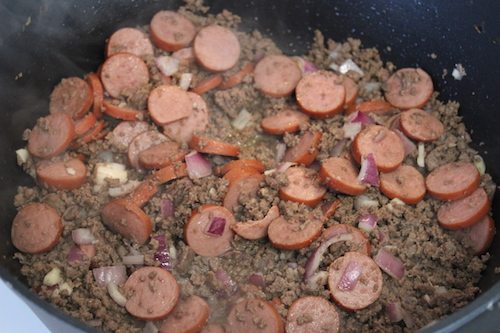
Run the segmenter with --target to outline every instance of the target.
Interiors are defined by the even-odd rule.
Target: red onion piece
[[[344,133],[344,138],[348,139],[353,140],[356,136],[361,130],[362,128],[362,124],[358,122],[354,123],[350,122],[345,122],[342,129],[343,129]]]
[[[144,265],[144,255],[130,255],[122,257],[122,261],[124,265]]]
[[[405,269],[402,261],[391,253],[383,248],[381,248],[378,252],[374,259],[378,266],[385,272],[392,277],[398,280],[404,277],[405,273]]]
[[[230,296],[235,294],[237,292],[238,288],[237,284],[236,283],[226,271],[222,269],[217,269],[219,270],[215,271],[215,276],[217,279],[221,284],[222,288],[219,292],[219,296],[224,297]]]
[[[222,235],[224,231],[226,223],[225,219],[221,217],[213,217],[211,222],[207,230],[206,229],[206,233],[212,236],[217,236],[217,237]]]
[[[358,217],[358,228],[362,230],[367,232],[371,232],[376,226],[378,221],[378,217],[377,216],[373,214],[368,213],[362,215]]]
[[[351,233],[346,233],[344,234],[338,234],[334,235],[321,243],[313,252],[308,258],[305,264],[304,269],[305,267],[304,280],[308,282],[320,265],[324,254],[327,249],[333,244],[337,242],[346,241],[352,241],[353,238]]]
[[[369,115],[364,112],[356,111],[347,118],[348,121],[352,123],[360,123],[363,125],[369,125],[375,123],[375,122]]]
[[[167,243],[165,235],[158,235],[153,237],[157,242],[158,240],[158,246],[154,255],[154,259],[160,263],[160,267],[168,271],[172,271],[173,267],[172,259],[169,250],[167,246]]]
[[[391,322],[398,322],[402,320],[403,320],[403,310],[401,306],[400,302],[393,302],[386,304],[385,309],[385,310],[388,317]]]
[[[347,144],[348,140],[346,139],[342,139],[334,145],[335,146],[331,149],[330,154],[331,157],[339,157]]]
[[[179,69],[179,59],[173,57],[167,56],[160,56],[155,59],[155,61],[156,65],[163,75],[167,76],[171,76],[176,73]]]
[[[318,69],[315,64],[301,57],[295,56],[296,57],[292,57],[292,58],[296,63],[303,74],[305,74],[317,71]]]
[[[291,167],[296,165],[298,163],[290,162],[282,162],[277,166],[276,171],[279,173],[283,173],[289,169]]]
[[[342,274],[337,286],[339,290],[346,291],[352,291],[355,287],[361,275],[363,268],[358,262],[354,261],[350,261]]]
[[[194,179],[202,178],[208,176],[212,175],[212,168],[211,163],[207,160],[199,153],[194,150],[185,156],[186,166],[187,164],[187,170],[189,178]]]
[[[126,268],[122,265],[117,265],[115,266],[107,266],[96,268],[92,270],[94,278],[97,284],[101,287],[106,287],[111,281],[117,285],[124,283],[127,279]]]
[[[248,281],[249,283],[261,288],[264,288],[266,285],[264,278],[264,276],[260,273],[253,273],[248,277]]]
[[[376,231],[375,235],[377,239],[379,242],[383,242],[385,238],[385,235],[383,231],[379,229],[376,229]]]
[[[71,264],[78,263],[82,262],[86,257],[85,253],[82,251],[78,245],[73,245],[70,249],[67,256],[67,262]]]
[[[277,162],[281,162],[284,157],[286,150],[286,145],[283,143],[277,143],[276,148],[276,157],[275,157]]]
[[[161,202],[161,212],[162,216],[166,218],[175,216],[174,215],[174,210],[175,212],[173,201],[168,199],[163,199]]]
[[[95,238],[89,228],[80,228],[72,231],[72,238],[75,243],[79,245],[93,244],[96,242],[96,238]]]
[[[400,130],[396,129],[392,130],[396,133],[401,140],[403,144],[405,153],[405,157],[406,156],[410,154],[417,149],[416,145],[405,135]]]
[[[374,157],[372,153],[370,153],[362,157],[361,168],[357,178],[360,182],[377,187],[379,186],[379,176]]]

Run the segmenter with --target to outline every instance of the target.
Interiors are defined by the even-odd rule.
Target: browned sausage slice
[[[240,159],[236,160],[233,160],[228,162],[221,166],[216,168],[216,173],[219,175],[224,175],[228,173],[230,171],[234,169],[249,168],[255,169],[257,172],[262,173],[265,171],[265,167],[263,163],[259,160],[255,159]]]
[[[386,127],[378,125],[371,125],[359,132],[352,144],[352,157],[359,163],[361,163],[362,156],[366,156],[370,153],[374,154],[375,163],[378,169],[382,172],[389,172],[395,170],[402,162],[405,156],[404,146],[398,135]]]
[[[495,225],[493,220],[490,216],[486,216],[478,222],[467,228],[462,229],[454,231],[452,231],[452,235],[460,240],[465,246],[470,247],[475,255],[479,255],[483,253],[488,249],[492,242],[495,234]]]
[[[404,68],[395,72],[386,82],[385,93],[385,97],[387,101],[397,108],[403,109],[420,108],[425,105],[430,98],[433,92],[433,84],[430,76],[426,72],[419,68]]]
[[[335,306],[331,303],[322,297],[316,296],[305,296],[295,300],[290,307],[288,311],[286,325],[286,333],[314,333],[329,332],[334,333],[339,332],[340,326],[340,318]]]
[[[359,171],[355,169],[354,165],[351,161],[344,158],[336,157],[332,157],[323,161],[320,168],[319,175],[325,184],[334,190],[345,194],[354,195],[358,195],[362,193],[366,190],[366,186],[361,183],[357,178]]]
[[[55,87],[51,94],[50,99],[49,110],[51,114],[58,113],[64,113],[75,119],[80,118],[90,109],[93,101],[93,96],[91,88],[83,79],[76,77],[63,78],[60,83]]]
[[[192,295],[187,298],[180,300],[170,315],[162,323],[159,330],[160,333],[196,333],[200,331],[208,320],[210,310],[209,306],[205,300],[196,295]]]
[[[48,205],[43,203],[31,203],[20,209],[13,221],[11,229],[11,237],[13,245],[21,252],[34,254],[47,252],[56,246],[60,239],[63,229],[61,218],[55,209]]]
[[[441,200],[456,200],[467,196],[474,192],[478,187],[480,183],[480,175],[474,164],[466,162],[453,162],[441,166],[433,170],[427,177],[425,182],[428,192],[434,197]]]
[[[173,310],[177,303],[179,298],[180,289],[173,275],[168,271],[158,267],[142,267],[132,273],[125,283],[124,288],[127,299],[125,306],[126,310],[133,316],[143,320],[157,320],[165,318]]]
[[[200,256],[218,256],[222,255],[231,249],[231,242],[234,236],[231,226],[235,223],[234,215],[228,210],[222,206],[208,205],[201,207],[198,211],[194,213],[184,227],[184,239],[191,249]]]
[[[302,203],[311,206],[316,206],[322,199],[326,193],[326,189],[318,184],[317,174],[312,170],[301,167],[290,167],[285,173],[288,180],[288,185],[279,189],[279,195],[282,200],[287,200]]]
[[[358,252],[347,252],[344,256],[337,259],[330,265],[328,281],[330,292],[333,298],[339,305],[348,310],[357,310],[365,308],[377,300],[382,292],[383,280],[382,274],[379,267],[370,257]]]
[[[179,144],[175,142],[170,141],[166,141],[156,145],[151,146],[151,147],[144,150],[139,153],[138,160],[140,166],[147,169],[159,169],[175,162],[183,160],[185,155],[186,155],[186,151],[182,150]]]
[[[487,195],[483,188],[479,188],[468,196],[463,198],[445,203],[438,209],[437,218],[440,225],[444,228],[454,230],[468,227],[476,223],[488,213],[491,205]]]
[[[189,98],[192,104],[192,113],[187,117],[164,125],[163,128],[165,134],[172,139],[180,143],[188,143],[194,134],[202,134],[208,125],[209,121],[209,112],[207,104],[201,96],[192,92],[187,92]]]
[[[226,332],[223,326],[219,324],[217,324],[211,323],[207,325],[202,329],[201,333],[224,333]]]
[[[282,97],[289,96],[294,90],[301,78],[302,74],[300,69],[295,61],[288,57],[283,55],[270,55],[266,56],[258,62],[254,70],[255,87],[263,93],[263,94],[274,97]]]
[[[324,230],[321,237],[322,240],[325,241],[331,238],[339,235],[348,234],[352,235],[352,239],[349,243],[350,247],[350,251],[359,252],[369,256],[371,252],[371,243],[367,237],[362,231],[357,228],[347,224],[335,224]]]
[[[125,97],[131,96],[140,89],[148,84],[149,80],[149,72],[147,66],[142,59],[135,55],[127,53],[116,53],[107,59],[102,66],[100,77],[105,90],[114,98]]]
[[[424,198],[426,190],[424,178],[420,172],[412,166],[406,165],[401,165],[394,171],[387,173],[380,173],[380,189],[383,194],[392,199],[397,198],[408,204],[415,204],[419,202]]]
[[[177,86],[170,86],[162,85],[152,90],[148,99],[148,110],[153,120],[159,125],[164,125],[190,116],[193,112],[193,103],[188,93]]]
[[[315,117],[322,118],[330,117],[337,113],[342,111],[345,100],[345,89],[336,74],[328,71],[316,71],[305,76],[300,80],[296,88],[296,98],[298,103],[305,113]]]
[[[154,55],[153,47],[147,35],[138,29],[127,27],[126,28],[122,28],[114,32],[109,39],[106,50],[108,57],[114,54],[119,53],[130,53],[135,55],[139,57]]]
[[[73,158],[65,161],[41,161],[36,169],[37,181],[43,186],[58,189],[72,190],[82,186],[86,181],[87,168],[83,162],[77,158]]]
[[[260,188],[260,183],[264,180],[264,176],[258,173],[256,174],[250,175],[235,180],[231,182],[226,193],[223,204],[229,211],[233,211],[234,207],[238,205],[240,198],[245,200],[252,198],[256,196],[257,192]]]
[[[279,217],[280,215],[278,206],[274,205],[271,208],[263,219],[259,220],[240,222],[235,223],[232,227],[233,231],[238,235],[243,238],[250,240],[255,240],[263,238],[267,236],[268,232],[268,228],[272,221]]]
[[[244,299],[237,302],[232,308],[227,318],[227,323],[226,328],[228,332],[248,332],[271,333],[284,333],[284,326],[280,315],[272,305],[264,300],[260,299]]]
[[[211,25],[203,28],[199,31],[194,40],[193,49],[195,57],[198,63],[207,70],[215,72],[225,71],[233,67],[238,62],[240,55],[240,44],[236,35],[230,29],[217,25]]]
[[[323,221],[312,216],[304,221],[301,221],[297,219],[287,220],[283,217],[279,217],[271,222],[268,229],[268,236],[271,243],[275,247],[279,249],[290,250],[302,249],[308,246],[316,239],[320,236],[323,226]]]
[[[136,205],[130,201],[125,199],[116,199],[105,205],[101,211],[101,216],[104,224],[113,231],[130,240],[140,245],[144,245],[149,238],[152,231],[152,223],[150,218]]]
[[[178,13],[173,11],[160,11],[154,15],[150,23],[150,28],[151,38],[155,45],[164,50],[171,52],[181,49],[189,45],[195,37],[196,31],[194,26],[189,19]]]
[[[129,145],[128,152],[128,158],[131,165],[136,169],[140,169],[139,158],[139,154],[143,151],[151,147],[167,141],[169,140],[163,135],[155,130],[152,130],[141,133],[134,138]]]
[[[400,113],[400,125],[403,132],[412,139],[425,142],[437,140],[444,132],[444,127],[440,120],[429,113],[420,109],[411,109]]]
[[[355,104],[359,89],[356,83],[350,78],[346,76],[340,76],[340,81],[343,85],[345,89],[345,98],[344,107],[347,108],[354,105]]]
[[[320,143],[321,143],[322,133],[320,132],[307,131],[300,137],[298,142],[295,146],[288,148],[284,156],[283,160],[287,162],[291,162],[305,165],[306,166],[310,165],[315,159],[319,151],[318,150]]]
[[[272,134],[276,134],[280,135],[286,133],[290,133],[298,131],[301,125],[307,123],[310,118],[304,113],[292,110],[284,110],[274,115],[266,117],[262,120],[261,125],[262,129],[267,133]]]
[[[75,134],[74,124],[70,116],[64,113],[56,113],[38,119],[36,124],[30,133],[27,146],[30,153],[34,156],[41,158],[47,158],[55,156],[66,150],[74,138]]]
[[[111,144],[115,147],[120,151],[126,151],[134,138],[140,134],[147,131],[149,127],[148,123],[143,121],[121,121],[113,130],[110,139]]]

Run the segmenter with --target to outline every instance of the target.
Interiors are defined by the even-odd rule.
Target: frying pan
[[[314,29],[321,29],[326,36],[341,41],[350,36],[362,39],[364,46],[378,48],[384,61],[393,61],[398,67],[422,67],[432,75],[436,90],[440,92],[442,100],[454,99],[460,102],[465,124],[471,130],[475,148],[482,154],[489,172],[498,183],[500,179],[500,115],[500,71],[498,62],[500,58],[500,1],[494,0],[441,1],[411,0],[332,0],[328,1],[266,0],[246,1],[208,1],[214,13],[226,8],[242,16],[244,30],[258,29],[272,37],[287,54],[302,54],[310,45]],[[16,212],[12,204],[17,185],[32,185],[32,181],[15,164],[15,149],[25,146],[20,136],[25,128],[31,128],[38,117],[47,113],[49,95],[53,86],[63,77],[80,76],[95,69],[103,60],[103,47],[105,39],[119,27],[147,24],[154,13],[161,9],[178,8],[178,1],[139,0],[75,1],[27,0],[16,1],[2,0],[0,4],[0,104],[2,108],[0,115],[0,151],[3,157],[0,161],[1,196],[0,207],[0,276],[29,304],[52,331],[69,332],[93,331],[90,327],[68,317],[38,297],[27,288],[20,274],[20,265],[12,257],[14,249],[10,241],[10,224]],[[459,311],[422,331],[429,332],[497,332],[500,325],[500,288],[499,275],[494,275],[494,268],[500,266],[500,243],[497,235],[490,250],[491,258],[479,284],[483,292],[476,300]],[[461,81],[454,80],[450,74],[456,64],[462,64],[467,74]],[[497,195],[493,202],[494,217],[500,222],[500,200]]]

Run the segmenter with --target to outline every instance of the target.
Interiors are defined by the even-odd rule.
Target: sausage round
[[[288,180],[288,185],[279,189],[279,195],[282,200],[287,200],[302,203],[311,206],[316,206],[322,199],[326,193],[326,189],[323,187],[317,184],[317,174],[312,170],[301,167],[290,167],[285,173]]]
[[[328,332],[332,333],[339,332],[340,326],[340,318],[335,306],[322,297],[316,296],[306,296],[297,299],[293,302],[288,311],[286,323],[286,333],[315,333]]]
[[[176,51],[188,46],[191,43],[195,36],[196,32],[195,28],[191,21],[179,13],[172,11],[168,11],[160,11],[154,15],[150,23],[150,28],[151,38],[155,45],[164,50],[171,52]]]
[[[162,85],[152,90],[148,98],[148,110],[151,117],[156,124],[163,125],[188,117],[193,113],[193,104],[192,100],[187,92],[176,86],[170,86]]]
[[[420,108],[425,105],[430,98],[433,92],[433,84],[430,76],[426,72],[419,68],[404,68],[397,71],[386,81],[385,88],[385,97],[388,102],[397,108],[403,109]]]
[[[162,323],[159,330],[160,333],[196,333],[200,331],[208,320],[210,309],[206,301],[200,297],[195,295],[192,295],[187,298],[180,300],[170,315]]]
[[[135,55],[127,53],[116,53],[107,59],[102,66],[100,77],[105,90],[114,98],[126,97],[131,96],[140,89],[148,84],[149,80],[149,73],[146,63]]]
[[[247,199],[254,197],[260,188],[260,183],[264,180],[264,176],[258,173],[246,176],[235,180],[231,182],[226,193],[223,204],[229,211],[233,211],[234,207],[238,204],[240,197]]]
[[[318,148],[321,142],[322,135],[321,132],[311,131],[307,131],[300,137],[298,142],[295,146],[291,147],[286,151],[284,156],[283,161],[287,162],[291,162],[305,165],[306,166],[310,165],[315,159],[318,154]]]
[[[264,132],[271,134],[276,134],[280,135],[286,133],[290,133],[298,131],[301,125],[307,123],[310,118],[304,113],[292,110],[284,110],[274,115],[266,117],[261,121],[261,126]]]
[[[215,72],[225,71],[233,67],[238,62],[240,55],[240,44],[236,35],[230,29],[217,25],[211,25],[203,28],[199,31],[194,40],[193,47],[193,52],[198,63],[207,70]]]
[[[435,169],[427,175],[425,182],[428,192],[434,197],[441,200],[456,200],[467,196],[473,193],[478,187],[480,183],[480,175],[474,164],[466,162],[454,162],[445,164]]]
[[[115,147],[120,151],[127,151],[130,144],[135,137],[149,129],[149,123],[142,121],[121,121],[113,130],[110,139],[111,144]]]
[[[320,236],[323,225],[323,221],[312,216],[301,222],[299,219],[287,220],[281,216],[272,221],[268,228],[268,236],[270,241],[273,246],[279,249],[290,250],[302,249],[308,246],[316,239]]]
[[[444,132],[444,127],[440,120],[429,113],[420,109],[411,109],[401,113],[399,120],[402,131],[410,138],[419,141],[427,142],[436,140],[440,138]]]
[[[476,223],[486,215],[490,208],[490,202],[486,193],[483,188],[478,188],[469,196],[443,204],[438,210],[437,217],[439,224],[444,228],[454,230],[464,228],[472,225]]]
[[[263,93],[263,94],[274,97],[284,97],[288,96],[293,92],[301,78],[302,74],[300,69],[295,61],[288,57],[283,55],[268,55],[261,59],[257,64],[254,71],[254,75],[255,87]]]
[[[232,308],[227,317],[227,323],[226,328],[228,332],[248,332],[271,333],[284,333],[284,326],[281,318],[279,314],[273,306],[264,300],[260,299],[244,299],[237,302]]]
[[[426,190],[424,178],[418,170],[411,166],[407,165],[401,165],[395,170],[388,173],[380,173],[380,190],[383,194],[392,199],[397,198],[408,204],[415,204],[419,202],[424,198]]]
[[[75,131],[74,124],[70,116],[64,113],[55,113],[45,117],[39,118],[36,124],[30,133],[27,147],[29,152],[34,156],[41,158],[47,158],[55,156],[65,151],[75,137]]]
[[[491,244],[493,240],[495,233],[495,224],[493,220],[490,216],[486,216],[478,222],[469,227],[451,232],[452,235],[457,238],[466,246],[472,249],[472,250],[475,255],[479,255],[485,252]]]
[[[118,30],[113,33],[109,39],[106,50],[108,57],[114,54],[119,53],[128,53],[133,54],[139,57],[154,55],[153,47],[147,35],[138,29],[127,27]]]
[[[169,140],[162,134],[155,130],[151,130],[149,131],[143,132],[138,135],[133,139],[129,145],[128,150],[128,159],[131,165],[136,169],[140,169],[139,158],[139,154],[143,151],[151,147],[163,143]]]
[[[170,141],[166,141],[156,145],[151,146],[151,147],[144,150],[139,153],[138,160],[140,166],[147,169],[159,169],[173,163],[183,160],[187,152],[183,151],[178,143]]]
[[[84,163],[80,160],[76,158],[63,161],[41,161],[36,169],[37,181],[43,186],[58,189],[72,190],[81,187],[86,181],[87,169]]]
[[[320,169],[319,175],[324,183],[335,191],[350,195],[358,195],[362,193],[366,190],[366,186],[361,183],[357,178],[359,171],[357,171],[351,161],[344,158],[336,157],[332,157],[322,161]]]
[[[91,88],[83,79],[76,77],[63,78],[60,83],[54,88],[50,96],[49,111],[51,114],[58,113],[64,113],[75,119],[80,118],[90,109],[93,101],[93,96]]]

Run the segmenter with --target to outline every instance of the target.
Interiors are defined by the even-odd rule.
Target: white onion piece
[[[329,68],[333,70],[334,71],[338,72],[339,70],[339,66],[335,63],[331,63],[329,66]]]
[[[266,285],[264,277],[261,273],[253,273],[248,277],[248,281],[249,283],[261,288],[264,288]]]
[[[122,184],[126,183],[128,179],[128,174],[125,165],[119,163],[107,162],[97,163],[95,169],[95,183],[98,185],[104,185],[108,179],[111,180],[115,180]]]
[[[95,244],[97,240],[96,239],[90,230],[91,229],[85,228],[80,228],[72,231],[72,239],[76,244],[80,245]]]
[[[371,232],[376,226],[378,221],[378,217],[376,215],[372,214],[362,214],[358,219],[358,228],[362,230],[367,232]]]
[[[189,178],[193,179],[197,179],[212,175],[212,170],[211,163],[207,160],[199,153],[197,151],[193,151],[185,156],[186,166],[187,164],[187,170]]]
[[[143,329],[142,333],[158,333],[159,331],[159,330],[156,326],[152,321],[147,321]]]
[[[481,176],[485,174],[486,169],[485,164],[483,158],[479,155],[475,155],[473,158],[473,162]]]
[[[368,81],[370,82],[366,82],[362,87],[366,93],[370,93],[375,91],[379,91],[381,88],[381,83],[379,82]]]
[[[49,286],[54,286],[62,282],[63,281],[61,271],[58,267],[55,267],[45,275],[43,279],[43,284]]]
[[[118,287],[115,283],[111,282],[107,284],[107,290],[110,296],[117,304],[124,307],[127,301],[126,297],[119,291]]]
[[[353,122],[355,123],[349,122],[345,122],[342,128],[344,133],[344,138],[346,138],[352,140],[354,139],[356,135],[360,132],[362,128],[362,124],[359,122]]]
[[[164,55],[165,56],[160,56],[156,58],[156,64],[159,70],[166,76],[170,76],[176,73],[179,69],[179,60],[173,57]]]
[[[388,251],[383,248],[381,248],[378,252],[374,259],[378,266],[385,272],[392,277],[398,280],[404,277],[405,273],[405,269],[403,264],[401,260]]]
[[[125,266],[121,265],[114,266],[107,266],[96,268],[92,270],[94,278],[97,284],[102,287],[106,287],[110,282],[117,284],[121,284],[125,282],[127,278],[126,270]]]
[[[22,165],[22,164],[26,163],[30,156],[30,155],[27,149],[23,148],[16,150],[17,161],[18,165]]]
[[[286,146],[285,144],[280,142],[281,143],[277,143],[276,148],[276,161],[279,162],[283,160],[286,150]]]
[[[282,162],[277,166],[276,171],[279,173],[283,173],[289,169],[291,167],[297,165],[297,163],[293,162]]]
[[[193,75],[192,73],[183,73],[180,78],[179,83],[179,87],[184,90],[188,90],[190,86],[192,81]]]
[[[330,155],[332,157],[339,157],[343,151],[348,141],[348,140],[344,138],[336,143],[332,149],[331,148]]]
[[[363,268],[358,262],[354,261],[350,261],[342,274],[337,286],[339,290],[344,291],[352,291],[355,287],[361,275]]]
[[[136,189],[140,184],[142,182],[135,180],[130,180],[128,182],[117,187],[112,187],[108,189],[108,192],[109,196],[114,197],[119,197],[130,193]]]
[[[347,60],[339,66],[339,69],[340,73],[345,74],[349,72],[349,71],[353,71],[358,73],[363,76],[365,74],[364,73],[359,66],[350,59]]]
[[[379,176],[374,157],[372,153],[370,153],[362,157],[361,166],[357,179],[362,183],[370,185],[378,188],[380,182],[379,180]]]
[[[425,146],[423,142],[419,142],[418,145],[418,150],[417,165],[422,168],[426,167],[425,166]]]
[[[377,208],[379,207],[379,203],[377,200],[371,199],[366,195],[362,194],[363,195],[356,196],[355,199],[354,205],[357,211],[358,210],[365,208]]]
[[[393,129],[393,130],[398,136],[401,140],[403,144],[405,153],[405,157],[406,156],[410,154],[417,149],[416,145],[403,133],[398,129]]]
[[[237,117],[231,122],[231,124],[234,128],[238,130],[242,130],[251,122],[252,118],[252,116],[246,109],[242,109],[239,113]]]
[[[398,322],[402,320],[403,320],[403,310],[401,306],[400,302],[393,302],[386,304],[385,309],[385,310],[388,317],[391,322]]]
[[[125,265],[144,265],[144,255],[130,255],[122,257],[122,263]]]

